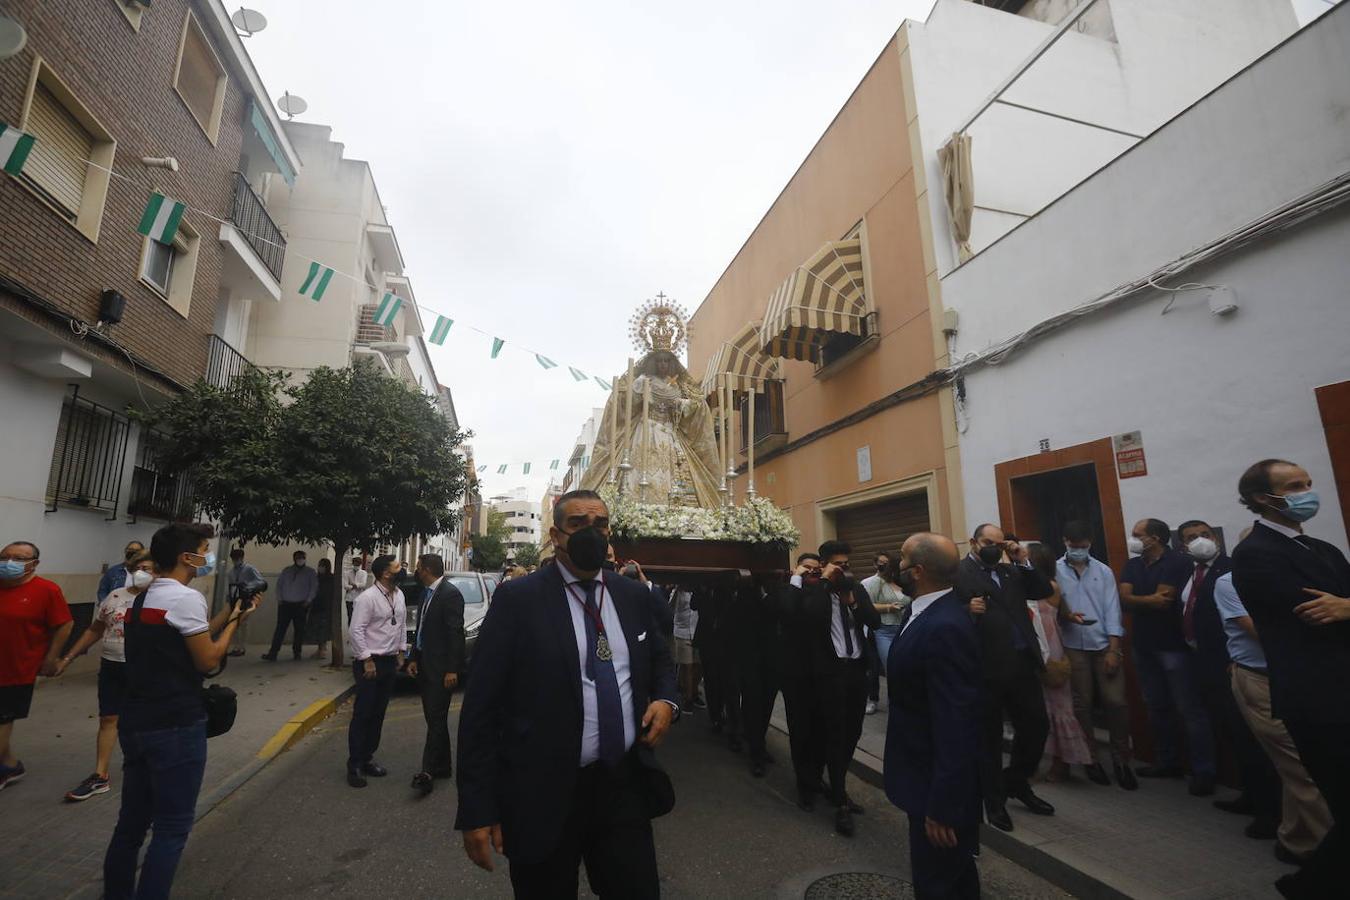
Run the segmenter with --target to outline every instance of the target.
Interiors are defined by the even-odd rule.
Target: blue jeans
[[[199,724],[152,731],[118,731],[124,757],[123,780],[120,814],[104,859],[105,899],[110,900],[129,898],[168,898],[177,866],[192,827],[207,756],[205,721]],[[138,887],[136,883],[137,858],[147,831],[153,827],[153,834],[142,865]]]
[[[1155,744],[1155,764],[1164,767],[1181,767],[1183,762],[1181,752],[1181,732],[1184,727],[1190,754],[1191,770],[1193,774],[1213,777],[1216,773],[1214,744],[1211,727],[1200,693],[1192,651],[1186,650],[1141,650],[1136,648],[1134,653],[1141,690],[1147,709]]]
[[[880,662],[880,669],[882,676],[886,674],[890,649],[900,630],[900,625],[882,625],[874,630],[876,646]]]

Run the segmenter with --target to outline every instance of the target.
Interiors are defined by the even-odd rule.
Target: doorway
[[[1092,529],[1092,554],[1104,563],[1108,562],[1107,544],[1098,485],[1096,463],[1089,462],[1012,479],[1010,483],[1017,534],[1020,539],[1035,539],[1047,544],[1058,556],[1064,526],[1068,521],[1082,521]]]

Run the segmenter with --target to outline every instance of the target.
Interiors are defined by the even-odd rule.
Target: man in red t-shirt
[[[35,680],[38,675],[53,676],[57,674],[59,656],[73,629],[72,617],[60,588],[56,584],[35,575],[40,555],[37,545],[21,541],[8,544],[0,552],[0,790],[21,779],[26,771],[12,751],[10,742],[15,720],[27,718],[30,709]]]

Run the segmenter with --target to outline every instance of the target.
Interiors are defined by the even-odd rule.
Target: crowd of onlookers
[[[1350,565],[1339,550],[1302,532],[1320,505],[1306,471],[1291,462],[1264,459],[1242,475],[1238,493],[1258,518],[1227,548],[1223,533],[1197,518],[1173,528],[1156,517],[1134,523],[1120,575],[1107,564],[1100,531],[1086,522],[1065,522],[1056,541],[1022,541],[989,522],[973,530],[965,557],[940,563],[936,535],[922,548],[876,554],[859,579],[847,543],[832,541],[798,557],[786,583],[743,575],[670,586],[653,585],[637,561],[616,559],[612,545],[602,567],[645,584],[652,619],[672,648],[682,712],[702,715],[759,778],[774,761],[765,735],[781,692],[800,808],[810,811],[823,796],[839,833],[852,836],[860,808],[844,784],[867,715],[880,712],[880,686],[908,624],[934,602],[939,591],[916,595],[918,581],[958,598],[977,645],[978,702],[970,708],[972,781],[984,822],[1013,831],[1008,798],[1037,816],[1056,812],[1031,786],[1076,777],[1134,792],[1147,780],[1184,779],[1194,797],[1214,796],[1224,760],[1241,793],[1212,805],[1248,817],[1247,837],[1274,841],[1275,857],[1299,869],[1278,883],[1285,896],[1320,896],[1328,884],[1346,884],[1343,830],[1350,776]],[[146,547],[134,541],[101,578],[93,624],[71,645],[72,618],[58,586],[38,575],[40,552],[30,541],[11,542],[0,553],[0,790],[26,775],[11,743],[15,722],[28,716],[37,676],[56,676],[96,644],[101,645],[95,770],[66,796],[75,802],[109,790],[112,747],[120,739],[124,758],[122,812],[104,864],[109,897],[130,895],[137,849],[154,823],[141,881],[168,885],[185,841],[205,760],[202,678],[242,650],[239,634],[268,585],[237,548],[225,573],[229,601],[214,617],[191,581],[215,570],[209,525],[169,525]],[[430,730],[420,789],[449,774],[448,701],[464,668],[463,603],[436,555],[420,557],[411,589],[394,556],[355,557],[340,575],[349,605],[358,694],[348,781],[385,773],[372,759],[393,673],[419,658],[436,683],[422,686]],[[266,660],[275,660],[288,630],[296,659],[304,643],[332,640],[329,599],[339,587],[327,559],[312,570],[300,550],[276,582],[277,624]],[[1126,683],[1129,654],[1149,723],[1146,765],[1135,765]],[[444,603],[445,647],[422,655],[425,622]],[[1096,746],[1099,720],[1109,739],[1104,754]],[[887,689],[893,711],[898,703],[895,683]]]

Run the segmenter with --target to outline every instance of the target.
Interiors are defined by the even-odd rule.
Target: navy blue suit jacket
[[[556,565],[525,577],[504,582],[495,591],[475,648],[459,723],[457,781],[459,799],[455,828],[462,831],[501,823],[507,856],[518,862],[535,862],[547,857],[556,847],[568,814],[579,767],[583,727],[580,661],[563,578]],[[650,702],[659,699],[676,703],[675,671],[670,652],[653,617],[650,587],[606,571],[603,582],[620,620],[629,651],[634,715],[641,735],[641,720]],[[638,741],[634,750],[640,766],[660,770],[651,750]]]
[[[954,590],[935,600],[925,611],[910,622],[892,644],[887,663],[890,707],[884,761],[884,788],[892,802],[914,816],[924,816],[951,828],[976,824],[979,817],[978,767],[978,704],[981,682],[979,647],[975,625],[960,593]]]

